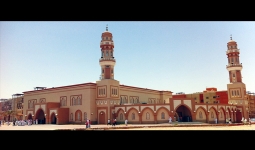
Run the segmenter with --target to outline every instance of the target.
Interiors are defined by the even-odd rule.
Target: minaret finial
[[[106,31],[108,31],[108,23],[106,26]]]
[[[230,36],[230,40],[232,40],[232,33]]]

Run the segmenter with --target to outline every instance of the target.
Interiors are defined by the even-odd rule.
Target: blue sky
[[[115,73],[115,79],[121,82],[120,84],[157,90],[167,90],[175,93],[179,92],[190,93],[203,91],[208,87],[215,87],[219,90],[226,90],[229,82],[228,73],[226,69],[227,61],[226,50],[231,33],[233,38],[237,43],[240,50],[240,61],[243,65],[242,77],[248,91],[255,92],[255,83],[254,79],[255,75],[254,67],[255,63],[255,22],[237,22],[231,21],[227,22],[213,22],[207,21],[203,22],[179,21],[158,21],[154,22],[146,21],[120,21],[118,22],[106,21],[99,22],[85,21],[2,21],[0,23],[0,98],[11,98],[13,94],[32,90],[36,87],[54,87],[78,84],[90,82],[95,82],[99,80],[100,71],[99,58],[101,57],[100,46],[101,35],[106,29],[107,23],[110,32],[112,33],[115,46],[114,51],[114,57],[116,58]]]

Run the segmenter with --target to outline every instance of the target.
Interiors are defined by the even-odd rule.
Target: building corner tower
[[[226,65],[226,69],[228,70],[229,74],[229,84],[227,84],[228,96],[228,103],[232,105],[236,105],[238,110],[237,109],[238,113],[240,111],[242,115],[241,116],[237,115],[237,120],[240,120],[240,117],[244,117],[244,118],[248,119],[248,111],[247,113],[248,107],[248,101],[246,97],[246,86],[242,81],[242,76],[241,71],[243,67],[242,68],[242,63],[240,63],[239,58],[240,51],[237,46],[237,42],[233,40],[232,41],[232,37],[230,37],[230,41],[227,44],[227,49],[226,53],[228,60],[228,65]],[[233,110],[228,110],[231,111]]]

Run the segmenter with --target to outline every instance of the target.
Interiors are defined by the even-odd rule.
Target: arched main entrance
[[[242,112],[241,114],[240,110],[236,110],[236,121],[237,123],[241,123],[242,117]]]
[[[106,124],[105,119],[105,112],[101,111],[99,114],[99,124]]]
[[[55,113],[52,113],[51,116],[51,124],[56,124],[57,122],[57,118]]]
[[[192,118],[190,110],[186,107],[186,106],[182,105],[180,106],[176,109],[176,113],[179,114],[175,116],[178,116],[177,121],[182,122],[192,122]]]
[[[45,124],[45,119],[46,121],[45,116],[45,114],[43,110],[41,109],[37,110],[37,112],[35,118],[36,119],[38,120],[38,124]]]

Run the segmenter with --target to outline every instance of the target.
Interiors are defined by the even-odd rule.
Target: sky
[[[207,87],[215,87],[218,91],[227,90],[227,85],[229,82],[228,72],[225,67],[228,64],[226,52],[228,43],[232,34],[232,40],[236,41],[240,50],[240,61],[243,66],[242,73],[243,81],[246,85],[247,91],[255,92],[255,73],[254,69],[255,61],[255,22],[247,21],[241,21],[237,22],[233,21],[158,21],[0,21],[0,99],[11,98],[13,94],[34,90],[34,87],[45,87],[50,88],[98,81],[101,69],[99,62],[101,55],[100,43],[102,34],[108,24],[108,31],[112,33],[115,46],[113,54],[116,60],[116,64],[114,70],[114,79],[125,85],[158,90],[172,91],[174,94],[180,92],[189,93],[200,92],[204,91]]]

